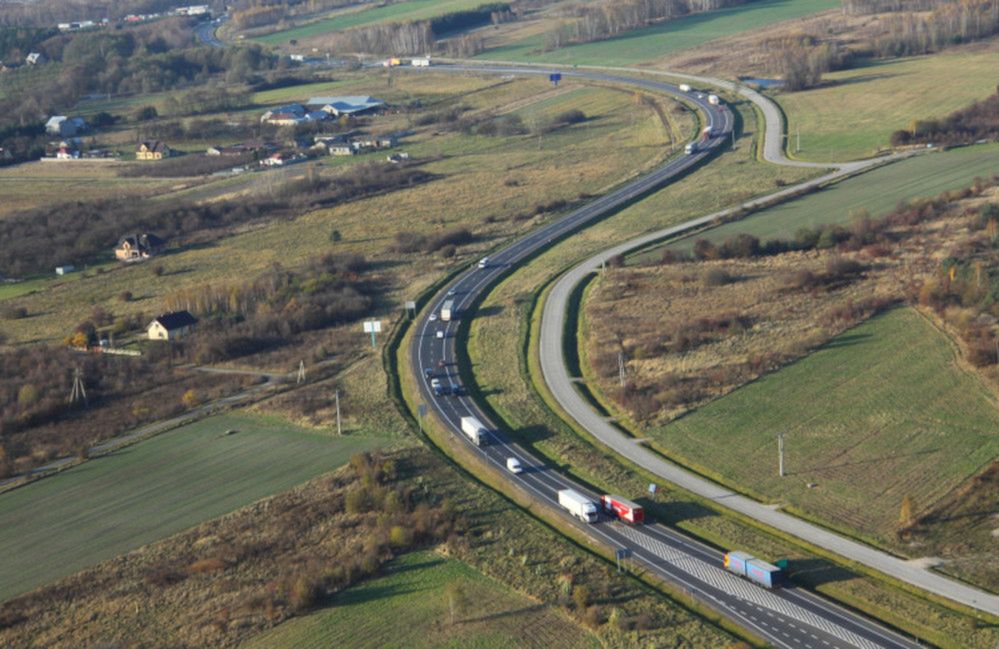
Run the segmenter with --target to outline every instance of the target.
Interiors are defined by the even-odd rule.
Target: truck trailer
[[[756,558],[744,552],[731,551],[726,554],[724,560],[725,569],[768,589],[773,589],[783,583],[784,575],[783,571],[778,567]]]
[[[570,512],[573,516],[586,523],[592,523],[597,521],[597,508],[595,503],[576,491],[571,489],[558,490],[558,501],[561,506]]]
[[[440,319],[443,321],[451,321],[456,315],[453,298],[443,301],[440,312]]]
[[[633,524],[640,524],[644,522],[644,512],[643,508],[635,503],[615,495],[601,495],[601,504],[605,512],[625,522]]]
[[[462,432],[477,446],[482,446],[485,442],[488,431],[485,427],[477,418],[469,416],[463,416],[460,421]]]

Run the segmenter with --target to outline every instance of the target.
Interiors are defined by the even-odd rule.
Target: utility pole
[[[303,359],[300,363],[297,375],[297,383],[300,384],[304,382],[306,378],[306,374],[305,367]]]
[[[623,387],[625,386],[626,376],[626,368],[625,368],[623,351],[619,351],[618,358],[619,380],[620,386]]]
[[[784,433],[782,432],[777,435],[778,446],[779,460],[779,477],[785,477],[784,459]]]
[[[341,413],[340,407],[339,392],[338,388],[335,392],[336,421],[337,427],[337,435],[340,436],[342,435]]]
[[[83,401],[86,406],[87,402],[87,398],[85,388],[80,370],[79,368],[74,368],[74,374],[73,383],[69,400],[69,404],[75,404],[80,401]]]

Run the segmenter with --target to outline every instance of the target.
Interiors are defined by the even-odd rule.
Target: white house
[[[192,314],[185,310],[174,312],[164,313],[153,320],[147,327],[147,335],[150,340],[174,340],[182,338],[191,332],[198,321]]]

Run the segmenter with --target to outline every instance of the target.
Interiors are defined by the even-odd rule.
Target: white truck
[[[441,308],[440,313],[440,319],[446,322],[451,321],[455,314],[454,304],[454,300],[449,299],[444,301]]]
[[[680,84],[679,86],[679,90],[686,93],[690,92],[692,88],[689,84]]]
[[[708,100],[709,104],[714,105],[720,105],[720,99],[717,95],[713,94],[708,95]]]
[[[476,418],[471,416],[465,416],[460,419],[462,432],[477,446],[481,446],[486,442],[487,430],[483,424]]]
[[[570,512],[573,516],[586,523],[592,523],[597,521],[597,507],[596,503],[590,500],[575,490],[569,489],[558,490],[558,501],[561,506]]]

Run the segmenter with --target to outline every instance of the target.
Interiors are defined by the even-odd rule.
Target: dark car
[[[424,368],[423,372],[425,377],[430,378],[434,376],[434,370],[431,368]]]

